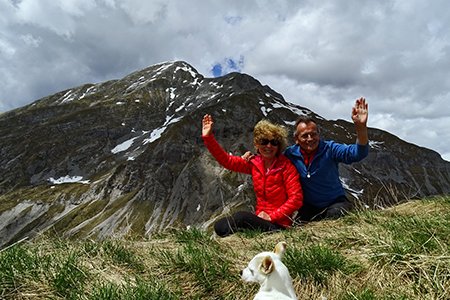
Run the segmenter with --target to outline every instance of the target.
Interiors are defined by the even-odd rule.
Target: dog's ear
[[[260,272],[265,275],[267,275],[271,273],[274,269],[274,263],[272,257],[269,255],[268,255],[262,259],[260,267]]]
[[[286,250],[287,246],[286,242],[279,242],[275,247],[274,251],[273,251],[276,255],[280,256],[280,260],[281,258],[284,254]]]

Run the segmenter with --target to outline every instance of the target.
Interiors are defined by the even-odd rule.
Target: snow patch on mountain
[[[344,188],[345,189],[357,199],[361,199],[360,198],[363,194],[364,193],[364,189],[358,190],[353,189],[346,183],[346,179],[342,177],[340,177],[340,179],[341,183]]]
[[[143,144],[151,143],[160,138],[169,125],[180,121],[183,117],[181,116],[182,117],[175,118],[167,117],[166,121],[164,125],[154,130],[150,133],[150,137],[144,140]]]
[[[139,138],[138,137],[134,137],[130,139],[121,143],[111,150],[111,151],[113,154],[117,154],[117,153],[125,151],[129,149],[133,143],[135,139]]]
[[[89,184],[89,180],[83,180],[83,176],[74,176],[66,175],[66,176],[55,179],[52,177],[51,177],[47,180],[49,181],[53,184],[73,183],[76,183]]]

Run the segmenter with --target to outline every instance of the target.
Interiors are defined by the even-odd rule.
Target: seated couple
[[[313,119],[303,116],[296,123],[296,130],[294,136],[295,145],[287,148],[288,129],[265,120],[258,122],[254,129],[254,145],[258,155],[254,156],[247,153],[244,158],[227,154],[215,140],[212,132],[213,124],[211,115],[205,115],[203,119],[202,137],[209,151],[222,166],[232,171],[244,173],[252,175],[254,189],[257,199],[255,213],[240,211],[217,221],[214,226],[215,231],[220,237],[225,237],[243,229],[258,229],[264,231],[282,230],[291,226],[293,222],[292,215],[297,211],[296,222],[308,221],[343,215],[347,211],[351,209],[352,205],[348,199],[339,178],[338,166],[340,162],[347,164],[359,161],[367,156],[369,150],[367,128],[368,106],[363,98],[359,98],[352,110],[352,119],[355,125],[357,133],[357,139],[356,144],[346,145],[321,140],[319,128]]]

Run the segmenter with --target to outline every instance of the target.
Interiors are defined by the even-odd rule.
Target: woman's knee
[[[231,230],[229,222],[226,217],[221,219],[219,219],[214,225],[214,230],[217,235],[221,237],[225,237],[231,234]]]
[[[236,223],[240,223],[244,220],[248,220],[249,218],[253,218],[255,215],[252,213],[245,211],[237,211],[239,212],[235,212],[232,216],[232,218]]]

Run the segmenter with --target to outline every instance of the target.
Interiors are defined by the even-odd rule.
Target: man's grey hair
[[[298,125],[301,123],[310,124],[308,123],[312,122],[316,125],[318,133],[320,133],[320,129],[316,121],[311,117],[307,115],[300,115],[297,119],[295,124],[294,133],[295,136],[298,136]]]

